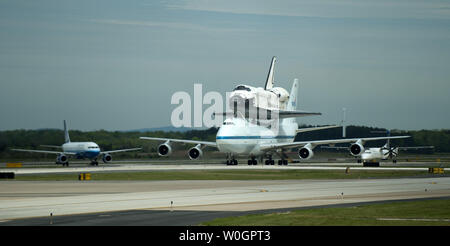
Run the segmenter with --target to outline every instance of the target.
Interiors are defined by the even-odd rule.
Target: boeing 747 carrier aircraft
[[[300,158],[304,160],[312,158],[314,154],[313,150],[316,146],[321,145],[343,143],[351,143],[350,148],[352,154],[358,155],[364,152],[364,143],[368,141],[387,139],[407,138],[408,136],[361,138],[324,140],[300,142],[294,142],[294,138],[299,131],[298,126],[295,117],[318,115],[321,113],[314,113],[296,110],[297,104],[297,96],[299,84],[297,79],[295,79],[285,107],[280,107],[278,113],[279,117],[275,120],[279,121],[278,130],[274,131],[263,124],[257,119],[251,119],[247,116],[236,112],[228,113],[224,113],[227,117],[219,129],[217,133],[215,142],[165,138],[145,137],[139,137],[144,140],[164,141],[158,146],[157,151],[160,156],[169,156],[172,152],[171,143],[185,143],[196,145],[188,150],[188,157],[193,160],[200,158],[203,154],[202,149],[206,147],[215,147],[221,152],[227,154],[227,165],[238,165],[236,157],[242,155],[249,156],[248,165],[256,165],[258,159],[262,162],[263,158],[266,158],[265,165],[274,165],[273,155],[277,155],[281,158],[278,162],[279,165],[287,165],[287,160],[284,151],[291,148],[300,147],[298,154]],[[273,58],[264,90],[272,90],[273,86],[273,69],[275,60]],[[240,84],[237,89],[245,88],[250,92],[254,88]],[[325,129],[322,126],[315,130]]]
[[[105,163],[112,161],[111,153],[140,150],[142,148],[136,148],[116,150],[106,151],[101,151],[98,145],[94,142],[71,142],[68,130],[66,125],[66,121],[64,119],[64,123],[65,143],[61,146],[45,146],[50,147],[62,149],[62,151],[35,150],[19,149],[10,149],[14,151],[31,152],[37,153],[56,154],[56,164],[61,164],[64,166],[69,166],[69,156],[78,159],[87,159],[91,160],[91,165],[98,165],[97,158],[101,155],[103,155],[101,160]]]

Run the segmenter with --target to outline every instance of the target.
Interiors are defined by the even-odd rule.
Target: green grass
[[[298,210],[285,213],[278,213],[251,215],[216,219],[212,221],[202,223],[202,225],[221,226],[420,226],[432,225],[435,226],[450,226],[450,222],[443,219],[450,220],[450,199],[444,199],[440,200],[433,200],[413,201],[393,202],[380,204],[364,205],[352,207],[340,208],[325,208]],[[409,219],[433,219],[439,221],[415,221]],[[389,220],[380,220],[380,218],[387,219]]]
[[[218,170],[216,171],[212,170],[198,171],[200,170],[187,171],[157,171],[135,172],[119,172],[105,173],[99,172],[95,173],[91,173],[92,180],[183,180],[289,180],[312,179],[342,179],[387,178],[409,177],[428,176],[427,171],[382,170],[352,170],[347,175],[344,170]],[[16,180],[33,181],[51,181],[78,180],[78,173],[71,174],[36,174],[16,175]]]

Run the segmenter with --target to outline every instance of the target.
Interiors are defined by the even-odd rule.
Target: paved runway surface
[[[49,218],[51,212],[56,220],[61,215],[80,214],[84,216],[88,213],[96,213],[120,211],[131,216],[123,219],[123,223],[131,223],[144,224],[140,218],[146,218],[139,211],[149,214],[148,220],[163,220],[168,211],[173,210],[178,216],[167,218],[173,226],[189,222],[198,223],[196,219],[184,220],[184,216],[207,220],[215,216],[229,216],[231,211],[239,213],[248,211],[328,205],[388,200],[409,199],[432,197],[450,197],[450,177],[436,178],[367,179],[361,180],[288,180],[254,181],[145,181],[94,181],[86,182],[64,181],[59,182],[3,181],[0,186],[0,224],[8,224],[11,219],[37,217]],[[107,221],[110,216],[106,213],[95,217],[100,221]],[[95,219],[89,224],[96,224]]]
[[[347,203],[328,205],[291,208],[285,208],[261,210],[243,211],[201,211],[179,210],[132,210],[112,212],[92,213],[85,214],[65,215],[40,217],[0,221],[0,226],[118,226],[116,225],[125,226],[189,226],[196,225],[219,218],[252,214],[282,213],[294,210],[330,207],[350,207],[368,204],[383,203],[387,201],[375,201],[373,202]],[[411,201],[427,199],[448,199],[448,197],[436,198],[424,198],[400,200],[390,200],[393,201]]]
[[[27,168],[6,168],[1,170],[18,174],[28,174],[51,173],[69,173],[92,172],[116,172],[139,171],[168,171],[191,170],[241,170],[245,169],[256,170],[344,170],[348,167],[350,167],[354,170],[408,170],[425,171],[429,169],[425,167],[414,167],[402,166],[401,162],[397,166],[363,167],[362,164],[352,163],[329,163],[289,164],[289,166],[280,166],[276,165],[272,166],[262,165],[251,166],[245,165],[231,166],[227,166],[223,164],[192,164],[174,165],[150,164],[112,164],[95,166],[83,165],[81,166],[61,167]],[[444,170],[450,171],[449,167]]]

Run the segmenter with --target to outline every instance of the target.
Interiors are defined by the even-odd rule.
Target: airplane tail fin
[[[271,65],[269,70],[264,89],[266,90],[271,89],[273,88],[274,78],[274,67],[276,60],[276,59],[275,55],[272,59]]]
[[[292,110],[296,110],[297,106],[297,99],[299,83],[298,79],[294,79],[294,80],[290,94],[288,102],[286,109],[292,111]]]
[[[342,128],[342,138],[346,138],[346,126],[347,128],[346,123],[346,108],[341,109],[343,110],[343,117],[341,122]]]
[[[70,138],[68,130],[65,119],[63,122],[64,122],[64,129],[65,139],[65,143],[69,143],[70,142]]]

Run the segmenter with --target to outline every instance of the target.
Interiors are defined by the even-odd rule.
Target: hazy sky
[[[322,112],[322,116],[299,118],[298,123],[319,124],[332,124],[340,121],[342,108],[347,108],[347,123],[398,129],[431,129],[450,128],[450,1],[393,1],[335,0],[284,1],[262,0],[244,1],[238,0],[218,1],[150,1],[138,0],[116,1],[109,0],[43,1],[0,0],[0,130],[19,129],[62,128],[62,120],[67,119],[70,128],[82,130],[121,130],[165,126],[169,126],[172,110],[177,106],[169,104],[173,93],[183,91],[193,94],[194,83],[203,83],[203,92],[217,91],[223,94],[241,83],[263,87],[272,56],[278,56],[275,73],[276,85],[290,89],[294,77],[300,80],[299,109]]]

